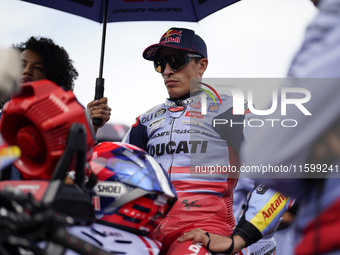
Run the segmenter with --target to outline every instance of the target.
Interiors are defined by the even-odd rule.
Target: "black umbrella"
[[[240,0],[21,0],[28,2],[33,3],[52,8],[87,18],[97,22],[103,23],[101,50],[99,72],[99,76],[96,80],[95,99],[97,100],[103,97],[104,89],[103,68],[105,48],[106,26],[108,22],[131,21],[183,21],[196,22],[213,13]],[[102,119],[94,119],[94,125],[101,125]]]

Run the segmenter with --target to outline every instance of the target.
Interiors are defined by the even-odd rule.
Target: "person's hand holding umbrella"
[[[108,105],[108,101],[107,97],[104,97],[98,100],[94,100],[87,104],[87,109],[90,115],[91,119],[97,118],[102,120],[102,123],[99,125],[92,125],[95,133],[97,133],[98,128],[101,128],[110,118],[111,113],[111,109]]]

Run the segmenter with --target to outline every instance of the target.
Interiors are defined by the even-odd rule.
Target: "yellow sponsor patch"
[[[287,202],[288,201],[288,197],[287,197],[281,193],[277,192],[273,195],[273,196],[254,217],[250,221],[261,233],[283,208]]]

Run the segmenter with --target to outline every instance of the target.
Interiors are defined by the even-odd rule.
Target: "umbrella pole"
[[[106,30],[107,23],[108,9],[108,0],[105,0],[104,7],[103,27],[102,34],[101,53],[100,59],[99,76],[96,80],[95,93],[95,97],[93,99],[98,100],[102,98],[104,93],[104,79],[102,78],[103,74],[103,70],[104,56],[105,50]],[[94,118],[92,121],[93,125],[98,126],[102,125],[103,120],[99,118]]]

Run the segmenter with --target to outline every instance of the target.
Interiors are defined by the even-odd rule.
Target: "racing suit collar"
[[[192,100],[188,100],[188,98],[197,96],[198,95],[202,93],[202,91],[197,91],[190,93],[186,94],[183,96],[176,98],[171,97],[167,99],[167,100],[172,102],[176,104],[174,105],[181,106],[186,105],[194,101]]]

